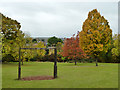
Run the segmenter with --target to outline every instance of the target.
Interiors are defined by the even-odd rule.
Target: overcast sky
[[[77,31],[81,31],[82,29],[83,22],[84,22],[88,15],[88,12],[94,9],[97,9],[100,13],[103,16],[108,20],[111,30],[112,28],[113,34],[118,33],[118,3],[116,2],[37,2],[31,1],[33,2],[26,2],[22,1],[20,2],[0,2],[0,12],[9,17],[16,20],[21,23],[21,30],[24,32],[29,32],[31,36],[48,37],[54,36],[61,37],[71,37],[72,35],[77,33]]]

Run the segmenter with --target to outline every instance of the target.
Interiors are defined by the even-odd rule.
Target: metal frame
[[[44,48],[21,48],[20,46],[19,51],[19,59],[18,72],[18,80],[21,80],[21,49],[27,49],[34,50],[41,49],[39,50],[43,49],[45,50],[48,49],[54,49],[55,60],[54,61],[54,78],[57,78],[57,51],[56,47],[52,47]]]

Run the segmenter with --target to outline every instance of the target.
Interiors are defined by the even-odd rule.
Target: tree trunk
[[[75,61],[75,66],[76,64],[76,59]]]
[[[23,64],[23,59],[22,61],[22,66]]]
[[[98,66],[98,63],[96,58],[96,66]]]

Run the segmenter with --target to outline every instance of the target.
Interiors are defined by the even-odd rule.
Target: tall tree
[[[2,38],[2,52],[3,60],[8,60],[6,59],[8,55],[9,56],[12,57],[16,60],[18,60],[18,55],[19,47],[24,45],[25,41],[24,36],[24,34],[20,29],[21,26],[19,22],[17,22],[17,21],[5,16],[2,14],[1,13],[2,17],[2,29],[1,34],[3,35]],[[10,58],[7,59],[10,60]]]
[[[97,61],[97,60],[100,55],[100,53],[105,54],[111,49],[112,32],[112,30],[110,29],[109,22],[102,16],[100,14],[97,10],[98,9],[93,9],[95,10],[90,11],[88,15],[88,17],[83,24],[82,29],[82,31],[80,33],[80,45],[85,52],[90,55],[94,57],[95,59],[96,57],[96,66],[98,66]]]
[[[64,57],[68,57],[70,59],[75,60],[75,64],[76,66],[76,61],[77,59],[81,59],[85,57],[86,57],[86,55],[82,49],[81,48],[79,44],[79,31],[78,34],[77,33],[76,38],[74,34],[73,37],[65,39],[64,44],[62,49],[63,51],[62,50],[62,54]]]

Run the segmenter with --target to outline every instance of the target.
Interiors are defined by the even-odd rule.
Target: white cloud
[[[55,23],[63,20],[63,17],[58,15],[53,14],[44,12],[40,12],[36,14],[35,16],[36,22],[37,20],[39,24],[39,22],[42,23]]]
[[[36,3],[35,1],[33,2],[28,2],[30,3],[23,2],[18,3],[20,2],[7,3],[9,2],[0,3],[0,11],[4,14],[11,18],[15,19],[20,22],[22,26],[21,30],[24,31],[29,31],[32,36],[52,36],[54,35],[60,37],[69,37],[71,36],[78,31],[81,31],[83,22],[84,22],[88,15],[88,12],[96,8],[97,8],[101,15],[105,17],[110,23],[111,28],[113,31],[113,33],[117,33],[118,27],[117,22],[118,20],[117,15],[118,17],[117,3],[101,3],[93,2],[95,3],[90,3],[70,2],[58,2],[60,3],[52,2],[51,3],[45,2],[40,2]]]

